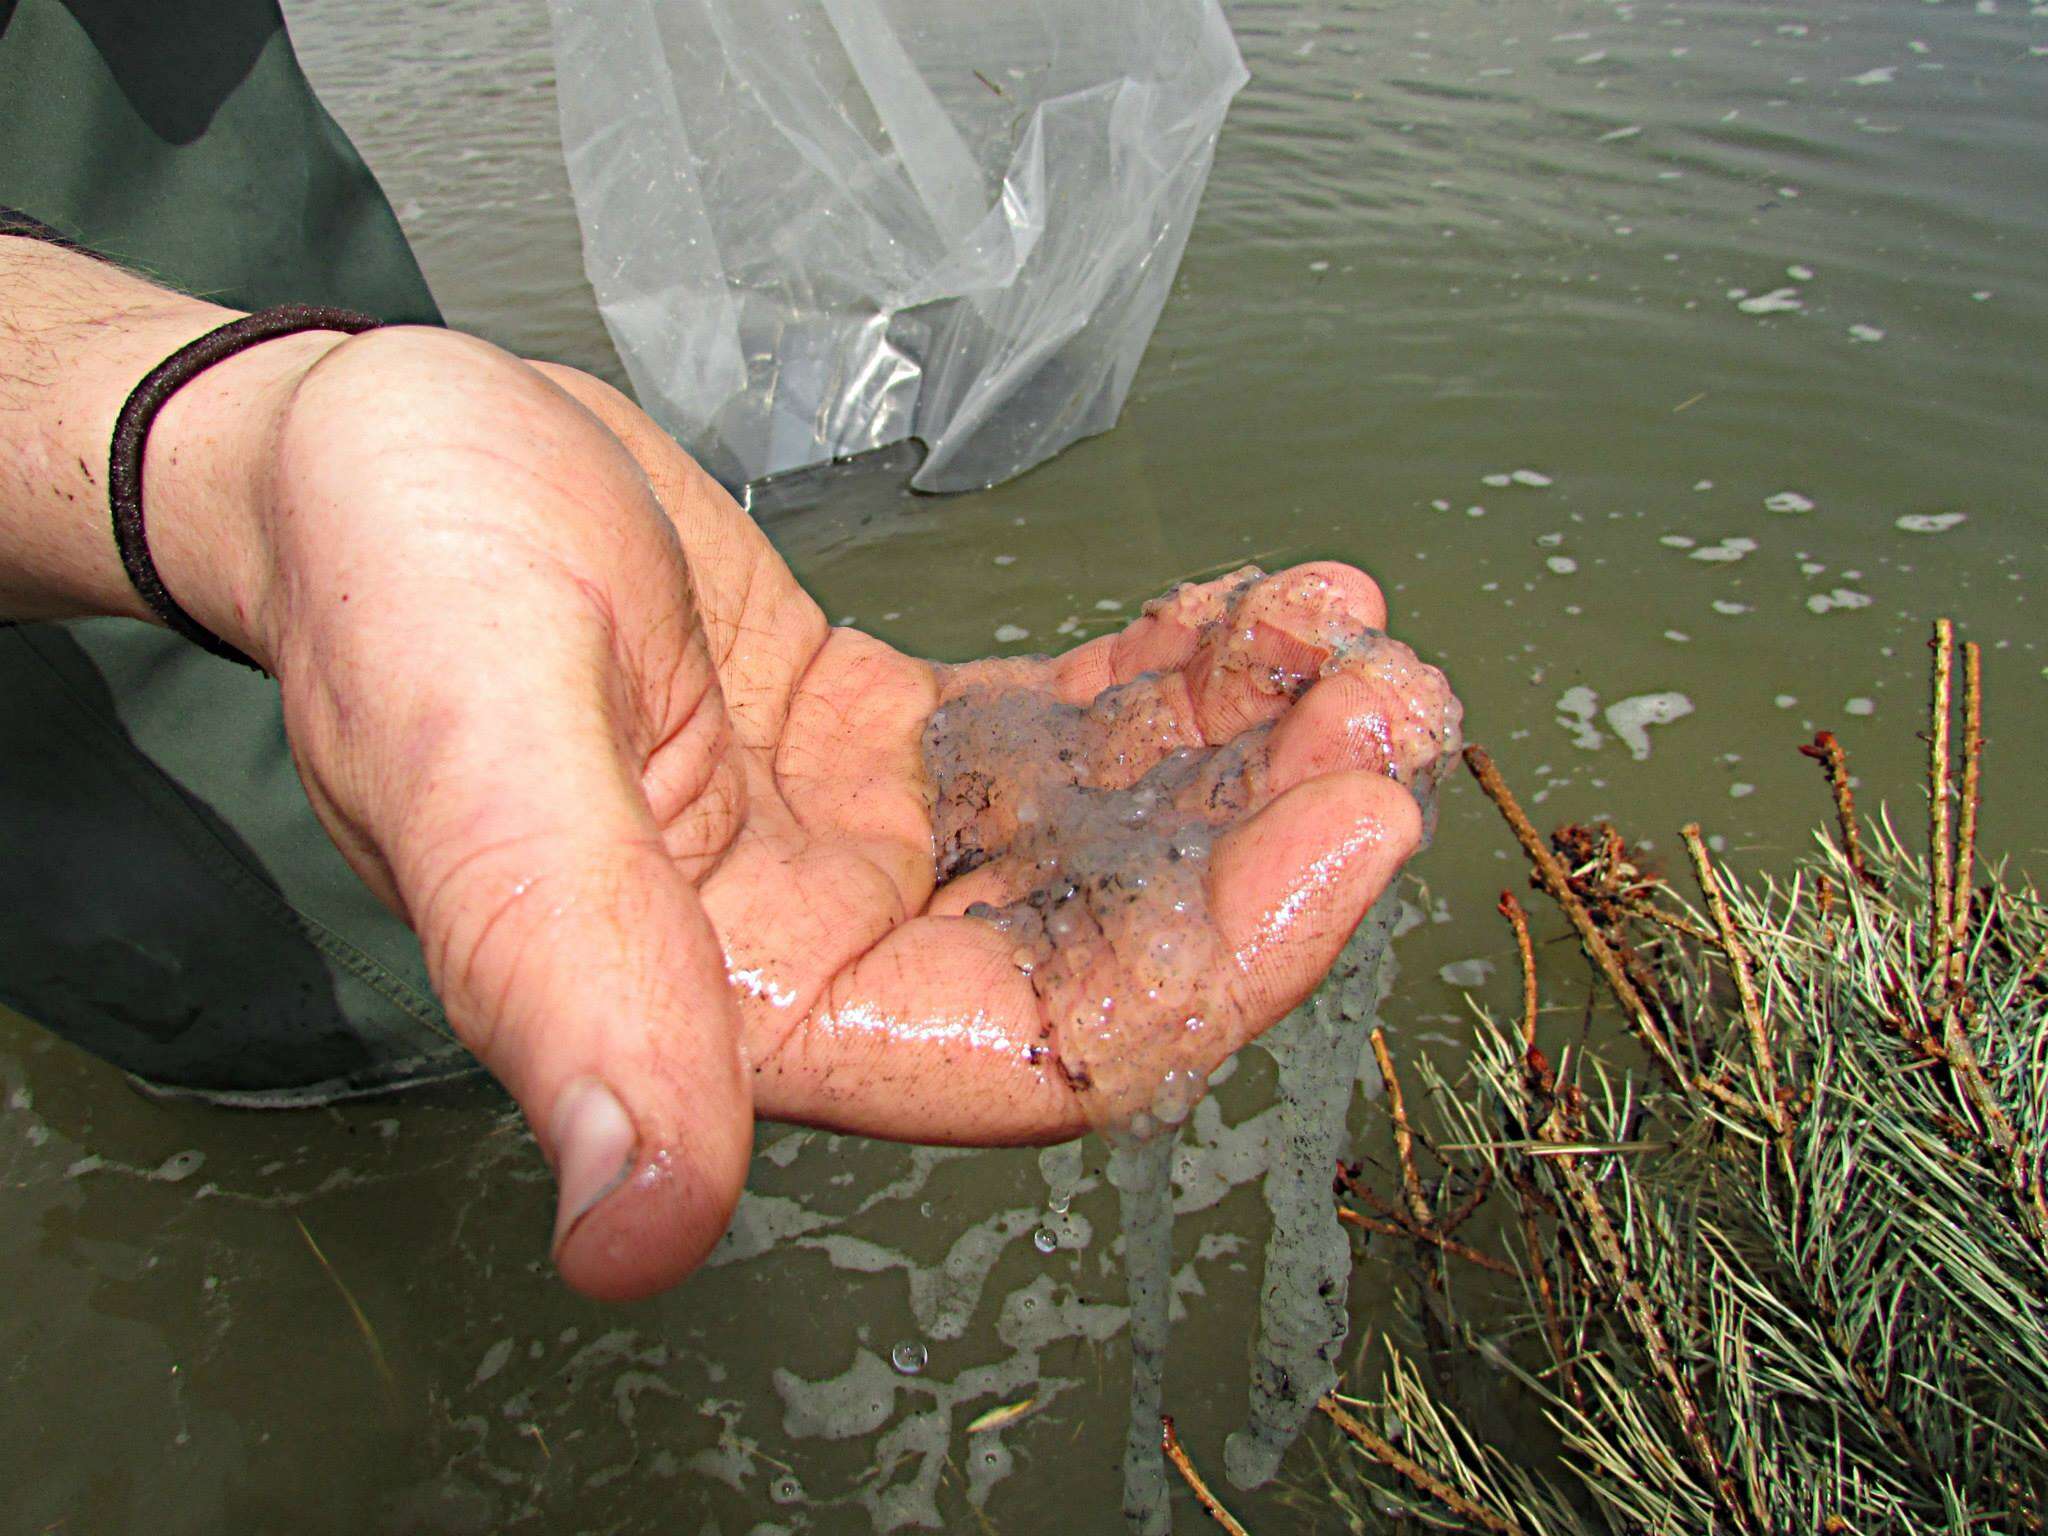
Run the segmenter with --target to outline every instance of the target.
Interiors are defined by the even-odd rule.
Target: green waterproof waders
[[[0,1001],[154,1085],[247,1103],[300,1103],[474,1070],[429,990],[417,941],[355,878],[316,821],[290,760],[275,683],[143,623],[111,619],[0,628]],[[192,294],[248,309],[295,301],[348,307],[396,321],[439,323],[435,305],[382,192],[300,73],[275,0],[0,0],[0,202],[46,222],[81,245]]]

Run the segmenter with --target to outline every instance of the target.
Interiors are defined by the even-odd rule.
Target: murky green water
[[[1450,669],[1482,739],[1546,819],[1616,813],[1669,848],[1678,822],[1700,817],[1743,867],[1784,856],[1824,808],[1815,774],[1792,750],[1818,724],[1838,728],[1875,799],[1914,822],[1926,621],[1952,611],[1987,649],[1992,733],[1988,841],[2038,868],[2048,829],[2030,759],[2048,711],[2040,580],[2048,334],[2048,5],[1863,0],[1837,5],[1394,0],[1232,7],[1254,79],[1235,107],[1179,284],[1120,428],[999,492],[939,502],[906,498],[884,467],[789,487],[763,515],[830,611],[929,655],[977,655],[1010,623],[1036,648],[1091,634],[1173,579],[1250,560],[1342,556],[1381,576],[1405,636]],[[522,1133],[484,1088],[290,1117],[226,1114],[141,1100],[115,1075],[12,1019],[0,1020],[0,1528],[28,1531],[863,1531],[932,1497],[948,1530],[1114,1532],[1123,1357],[1109,1190],[1090,1187],[1060,1251],[1033,1246],[1044,1191],[1029,1155],[947,1155],[766,1130],[749,1213],[727,1261],[659,1302],[606,1310],[564,1295],[546,1270],[550,1184]],[[292,0],[308,70],[386,181],[452,319],[506,344],[617,374],[584,284],[554,134],[543,9]],[[1449,790],[1393,1012],[1409,1049],[1461,1039],[1468,993],[1507,1002],[1494,893],[1515,874],[1492,811],[1460,782]],[[1179,1232],[1185,1307],[1167,1390],[1193,1454],[1212,1468],[1240,1411],[1263,1209],[1214,1153]],[[1630,747],[1604,711],[1663,692],[1692,706]],[[1270,1069],[1253,1059],[1219,1095],[1226,1125],[1257,1110]],[[994,1440],[964,1432],[981,1410],[1036,1393],[1043,1410]],[[1258,1531],[1312,1529],[1310,1516],[1272,1495],[1235,1500]],[[1353,1297],[1361,1326],[1388,1303],[1384,1271],[1368,1260]],[[835,1422],[805,1384],[851,1372]],[[930,1355],[915,1377],[884,1363],[912,1339]],[[1575,1005],[1583,985],[1562,962],[1555,996]]]

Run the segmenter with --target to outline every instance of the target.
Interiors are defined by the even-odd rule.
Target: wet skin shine
[[[986,1144],[1056,1140],[1153,1110],[1185,1114],[1210,1070],[1303,997],[1420,838],[1414,797],[1456,742],[1458,708],[1440,674],[1379,634],[1385,608],[1371,580],[1347,566],[1316,564],[1267,578],[1253,569],[1158,599],[1133,626],[1058,657],[931,668],[852,631],[833,631],[812,664],[785,730],[774,781],[794,825],[780,836],[743,837],[705,888],[745,1019],[761,1111],[891,1137]],[[796,889],[778,924],[752,922],[767,909],[721,899],[730,879],[769,889],[767,862]]]
[[[1211,906],[1212,852],[1317,765],[1315,755],[1340,740],[1364,768],[1425,797],[1457,746],[1461,710],[1441,675],[1369,624],[1350,570],[1310,565],[1270,578],[1255,568],[1154,601],[1142,621],[1165,634],[1157,669],[1106,687],[1084,703],[1069,702],[1046,677],[999,667],[962,668],[946,677],[946,701],[927,724],[923,751],[933,782],[939,889],[932,907],[979,918],[1011,941],[1010,964],[1029,981],[1039,1007],[1039,1043],[1025,1046],[1026,1061],[1054,1063],[1093,1124],[1146,1134],[1189,1113],[1219,1061],[1269,1021],[1251,983],[1264,950],[1285,951],[1300,924],[1329,920],[1328,895],[1355,868],[1387,856],[1389,835],[1406,837],[1404,820],[1364,822],[1321,854],[1249,935],[1224,930],[1244,913]]]
[[[1178,1094],[1305,994],[1420,838],[1418,813],[1399,777],[1411,744],[1442,745],[1453,717],[1439,678],[1373,636],[1386,622],[1377,587],[1335,564],[1181,589],[1124,630],[1061,656],[942,668],[827,621],[752,520],[629,401],[596,380],[449,333],[394,329],[348,339],[298,338],[243,354],[165,413],[171,449],[154,481],[158,565],[203,622],[270,663],[309,800],[353,868],[413,926],[454,1031],[521,1103],[565,1190],[554,1255],[569,1283],[598,1298],[644,1296],[689,1274],[723,1234],[744,1182],[755,1120],[780,1119],[901,1140],[989,1145],[1058,1141],[1125,1112],[1175,1072]],[[1123,912],[1040,894],[1048,855],[1152,893]],[[151,294],[153,320],[174,342],[217,324],[218,311]],[[961,822],[960,774],[976,775],[996,813]],[[966,913],[976,904],[1045,917],[1038,933]],[[1144,828],[1110,825],[1147,795],[1173,804]],[[1043,790],[1042,826],[1020,836],[1015,811]],[[141,325],[117,334],[148,357],[169,349]],[[238,465],[224,498],[198,467]],[[1172,835],[1202,845],[1192,858],[1165,858]],[[180,441],[227,446],[180,458]],[[124,360],[89,377],[133,377]]]

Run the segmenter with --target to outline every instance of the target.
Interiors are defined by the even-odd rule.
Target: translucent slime
[[[1196,637],[1188,664],[1106,688],[1082,705],[1036,685],[1042,662],[958,668],[925,732],[940,881],[974,881],[967,915],[995,926],[1039,1001],[1043,1028],[1032,1057],[1055,1065],[1114,1148],[1108,1177],[1119,1192],[1131,1313],[1133,1392],[1125,1461],[1125,1508],[1135,1531],[1167,1530],[1166,1484],[1158,1443],[1171,1268],[1173,1139],[1221,1064],[1251,1033],[1242,966],[1210,913],[1210,853],[1221,837],[1275,798],[1274,730],[1287,711],[1324,682],[1345,690],[1346,759],[1408,786],[1429,815],[1436,784],[1457,751],[1461,710],[1441,674],[1372,627],[1315,566],[1271,576],[1249,567],[1223,582],[1178,589],[1145,609],[1177,621]],[[1333,1376],[1344,1333],[1349,1254],[1328,1192],[1396,903],[1384,894],[1348,944],[1323,988],[1274,1029],[1266,1042],[1280,1066],[1264,1190],[1272,1215],[1247,1428],[1231,1438],[1225,1465],[1241,1487],[1267,1481]],[[1044,1161],[1056,1205],[1071,1193],[1078,1163],[1062,1156]]]

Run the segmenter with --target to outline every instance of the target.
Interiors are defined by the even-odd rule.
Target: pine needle
[[[295,1217],[295,1221],[308,1247],[337,1288],[363,1338],[376,1371],[388,1394],[396,1396],[396,1381],[374,1328],[349,1288],[325,1255],[302,1219]]]

